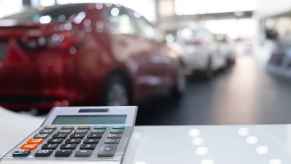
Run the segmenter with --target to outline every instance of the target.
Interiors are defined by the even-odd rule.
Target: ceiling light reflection
[[[80,24],[86,17],[86,13],[85,12],[81,12],[74,18],[74,22],[78,24]]]
[[[250,136],[246,138],[246,142],[249,144],[252,144],[253,145],[258,143],[258,138],[254,136]]]
[[[110,12],[112,16],[118,16],[120,11],[119,10],[119,9],[115,7],[113,8],[112,8]]]
[[[269,150],[270,149],[266,146],[260,146],[256,148],[256,151],[259,155],[263,155],[268,154]]]
[[[192,144],[196,146],[200,146],[204,143],[204,139],[203,139],[199,137],[196,138],[192,140]]]
[[[192,129],[189,131],[189,135],[192,137],[198,137],[200,134],[200,130],[198,129]]]
[[[42,24],[47,24],[51,22],[52,20],[52,18],[50,16],[46,15],[47,16],[42,16],[39,18],[39,22]]]
[[[203,156],[208,154],[208,147],[199,147],[197,148],[195,153],[200,156]]]
[[[244,137],[248,136],[249,134],[249,129],[247,128],[240,128],[238,131],[238,135]]]

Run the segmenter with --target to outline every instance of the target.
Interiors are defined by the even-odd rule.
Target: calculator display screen
[[[54,120],[52,124],[58,124],[62,125],[71,124],[124,124],[126,121],[126,115],[82,115],[78,116],[72,115],[68,115],[64,116],[57,116],[55,120]]]

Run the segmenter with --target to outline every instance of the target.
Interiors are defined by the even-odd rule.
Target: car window
[[[110,8],[108,13],[107,15],[109,23],[109,26],[111,30],[111,32],[119,34],[135,34],[135,28],[133,23],[129,15],[121,8],[115,7],[111,7],[113,8]]]
[[[64,22],[66,21],[73,16],[76,15],[81,12],[84,11],[85,7],[84,5],[63,5],[65,6],[49,7],[41,10],[37,9],[27,9],[19,13],[9,16],[5,17],[5,19],[13,19],[18,20],[23,22],[26,21],[38,22],[47,21],[49,21],[45,23],[52,22]]]
[[[64,22],[66,21],[73,16],[74,16],[83,11],[84,11],[85,7],[86,6],[80,5],[75,5],[77,6],[71,5],[73,6],[67,6],[66,8],[62,7],[49,8],[51,9],[41,11],[41,16],[47,16],[51,17],[52,21],[57,22]]]

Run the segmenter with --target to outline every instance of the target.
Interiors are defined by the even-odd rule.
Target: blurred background
[[[38,117],[45,117],[52,107],[57,106],[139,105],[139,111],[137,123],[141,125],[221,124],[246,124],[261,123],[272,124],[291,123],[291,100],[291,0],[222,0],[216,1],[204,0],[18,0],[0,0],[0,92],[1,120],[8,119],[5,113],[14,112],[18,115]]]

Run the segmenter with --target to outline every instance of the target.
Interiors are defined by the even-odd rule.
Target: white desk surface
[[[291,125],[273,125],[241,126],[237,126],[150,126],[142,126],[136,127],[127,152],[124,162],[126,164],[289,164],[291,155]],[[1,132],[0,139],[0,155],[11,148],[32,131],[40,125],[42,119],[11,113],[0,109],[0,128]]]

